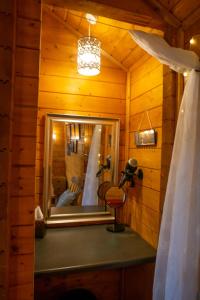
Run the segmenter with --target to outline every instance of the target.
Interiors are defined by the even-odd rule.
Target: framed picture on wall
[[[74,140],[74,153],[77,153],[78,151],[78,140]]]
[[[83,142],[85,135],[85,124],[79,124],[80,130],[80,138]]]
[[[68,124],[66,126],[66,134],[67,142],[70,142],[71,138],[71,126],[72,125]]]
[[[75,124],[73,123],[74,124],[70,124],[71,132],[71,140],[75,138]]]
[[[153,129],[149,129],[151,130],[147,130],[136,132],[134,134],[135,138],[135,142],[136,146],[151,146],[156,145],[157,141],[157,132]]]
[[[75,131],[75,139],[78,140],[80,139],[80,124],[79,123],[75,123],[75,129],[74,127]]]

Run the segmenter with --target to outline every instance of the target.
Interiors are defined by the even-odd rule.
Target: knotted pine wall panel
[[[52,17],[44,7],[43,14],[41,49],[40,82],[39,91],[39,104],[37,130],[37,166],[36,171],[37,181],[37,185],[36,189],[37,193],[37,202],[42,203],[43,169],[42,171],[44,144],[44,135],[45,117],[46,113],[55,113],[116,118],[120,118],[121,123],[120,142],[120,169],[124,161],[124,142],[125,120],[126,75],[126,73],[117,67],[105,57],[101,57],[101,72],[98,76],[88,77],[78,74],[77,69],[77,37],[72,34],[70,30],[66,28],[62,23]]]
[[[40,38],[41,16],[41,5],[40,1],[34,0],[24,1],[26,0],[16,0],[16,32],[14,77],[15,81],[14,90],[14,95],[12,145],[12,156],[10,212],[10,248],[9,299],[24,300],[33,299],[34,262],[34,219],[35,197],[35,169],[36,147],[37,113],[38,93],[39,71]]]
[[[11,138],[12,132],[13,102],[13,91],[12,87],[13,79],[13,64],[14,62],[13,57],[15,36],[15,32],[14,28],[15,24],[15,5],[10,1],[4,0],[0,2],[0,93],[1,97],[0,102],[0,299],[4,300],[8,298],[9,280],[9,261],[10,225],[9,221],[10,203],[10,186],[11,164],[12,142]]]
[[[163,116],[163,66],[155,59],[143,52],[143,56],[133,65],[130,77],[130,104],[129,127],[129,147],[128,156],[136,158],[139,166],[144,171],[144,178],[142,182],[137,181],[135,189],[130,188],[128,200],[125,205],[121,216],[124,222],[128,224],[153,246],[156,247],[157,243],[160,221],[160,201],[161,179],[162,140]],[[151,126],[156,129],[158,136],[157,145],[137,148],[134,139],[134,131],[150,129]],[[148,113],[151,124],[149,122],[147,114]]]

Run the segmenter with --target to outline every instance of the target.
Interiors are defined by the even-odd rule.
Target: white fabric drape
[[[194,70],[200,70],[200,65],[198,56],[193,52],[171,47],[161,38],[154,35],[132,30],[131,34],[133,38],[142,48],[165,64],[179,71],[192,70],[189,78],[186,84],[179,114],[173,151],[164,206],[156,262],[156,267],[154,280],[153,297],[154,300],[195,300],[199,299],[200,281],[200,73]]]
[[[95,125],[92,138],[89,154],[87,168],[84,187],[82,202],[82,205],[86,206],[93,205],[98,205],[98,199],[97,192],[99,181],[99,180],[96,176],[97,171],[98,173],[99,167],[98,163],[100,150],[101,136],[102,125]]]
[[[152,34],[140,31],[133,30],[129,31],[132,37],[137,44],[147,52],[151,55],[156,58],[162,63],[168,65],[172,69],[178,72],[182,73],[189,70],[196,69],[200,68],[199,59],[197,55],[193,51],[186,50],[179,48],[171,47],[162,37]]]

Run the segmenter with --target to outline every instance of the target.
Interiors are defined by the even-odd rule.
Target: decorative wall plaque
[[[149,146],[156,145],[157,139],[157,135],[155,130],[153,129],[149,129],[151,130],[147,130],[135,132],[135,142],[136,146]]]

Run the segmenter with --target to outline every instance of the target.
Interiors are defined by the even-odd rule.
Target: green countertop
[[[135,233],[128,228],[123,233],[114,233],[106,231],[106,225],[92,225],[88,226],[84,226],[67,228],[60,228],[48,229],[44,239],[36,239],[36,248],[35,271],[36,275],[55,272],[65,272],[87,270],[95,270],[105,268],[117,268],[130,266],[150,262],[154,262],[156,253],[155,250]]]

